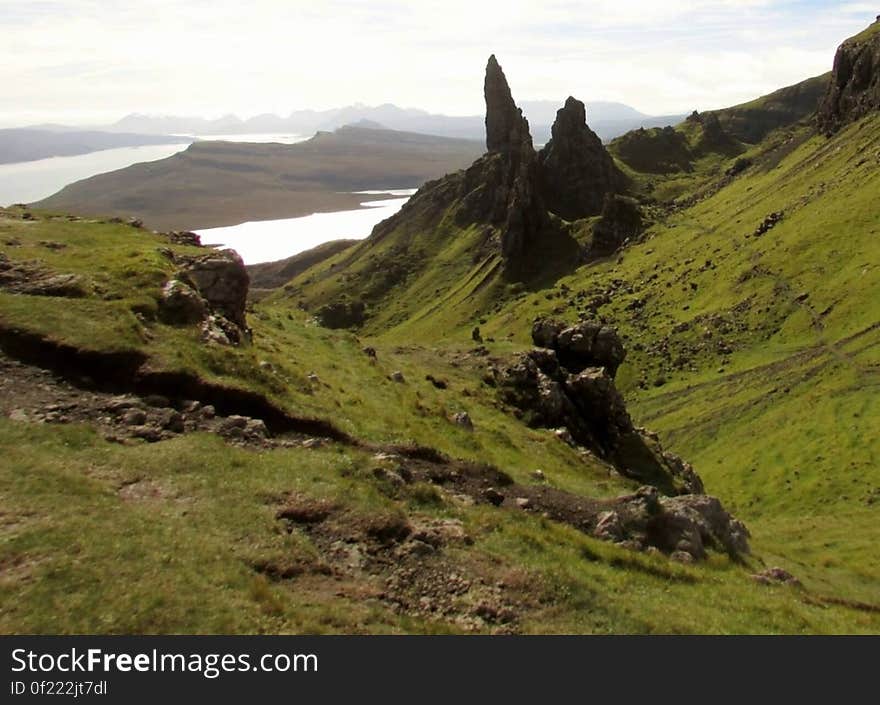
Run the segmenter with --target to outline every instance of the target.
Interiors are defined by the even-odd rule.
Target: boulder
[[[245,309],[249,283],[249,276],[240,256],[232,250],[220,250],[210,254],[187,259],[179,279],[193,286],[207,302],[212,311],[226,318],[241,329],[246,331]]]
[[[195,289],[178,279],[172,279],[164,285],[159,305],[160,318],[165,322],[174,325],[187,325],[203,321],[208,311],[208,305]]]
[[[472,420],[467,412],[458,412],[453,415],[452,419],[455,424],[469,431],[473,430],[474,426]]]
[[[706,546],[724,550],[733,555],[749,553],[749,532],[743,523],[729,514],[723,507],[719,499],[708,495],[695,495],[689,494],[675,497],[666,497],[659,499],[662,510],[659,518],[650,529],[656,532],[665,532],[665,544],[690,553],[696,558],[703,558]]]
[[[749,554],[749,532],[743,523],[729,514],[717,498],[706,495],[683,495],[672,497],[660,496],[655,486],[640,487],[634,494],[617,498],[612,509],[600,514],[593,532],[595,536],[644,549],[650,546],[667,554],[673,559],[688,563],[704,559],[708,549],[721,550],[733,556]]]
[[[555,351],[561,364],[571,371],[577,372],[590,367],[604,367],[612,379],[627,355],[621,339],[614,328],[594,321],[583,321],[573,326],[567,326],[563,323],[554,319],[539,318],[533,323],[532,336],[534,344]]]

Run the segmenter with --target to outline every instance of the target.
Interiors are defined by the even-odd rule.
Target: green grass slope
[[[828,141],[803,129],[776,134],[752,153],[756,164],[719,191],[653,225],[642,241],[611,260],[591,265],[560,281],[554,290],[532,295],[509,305],[483,327],[483,333],[501,338],[512,331],[518,343],[526,344],[525,326],[536,314],[576,315],[594,297],[610,292],[610,303],[599,307],[599,315],[618,326],[627,338],[629,356],[619,376],[636,416],[670,440],[674,450],[695,463],[711,491],[726,499],[753,528],[757,545],[813,585],[878,604],[880,575],[876,559],[878,502],[880,495],[880,407],[877,393],[880,382],[880,214],[875,203],[880,187],[880,117],[872,115]],[[754,234],[768,214],[780,212],[784,217],[760,237]]]
[[[793,543],[804,508],[788,507],[784,513],[748,511],[747,486],[734,481],[740,463],[713,465],[698,443],[677,432],[671,415],[653,425],[668,428],[681,448],[694,451],[714,493],[728,492],[753,525],[757,555],[742,566],[718,555],[699,567],[680,566],[663,557],[638,554],[596,540],[540,516],[471,504],[419,486],[394,492],[374,473],[377,461],[366,449],[332,443],[320,448],[257,450],[231,447],[215,436],[195,433],[156,444],[118,445],[83,425],[54,426],[0,419],[0,494],[4,499],[0,523],[0,624],[5,632],[448,632],[494,629],[437,615],[406,616],[381,598],[382,582],[327,573],[319,546],[304,532],[286,532],[275,518],[279,504],[291,494],[338,503],[352,519],[402,514],[413,520],[452,519],[462,522],[473,543],[448,550],[446,558],[478,585],[499,585],[516,599],[518,632],[768,632],[772,633],[877,632],[877,614],[828,600],[836,595],[871,600],[871,568],[862,563],[869,539],[852,540],[861,515],[848,511],[846,525],[816,511],[814,543]],[[532,430],[499,407],[493,390],[481,383],[488,359],[473,352],[464,314],[447,316],[448,331],[420,324],[421,340],[400,334],[401,326],[372,339],[321,328],[284,298],[257,302],[249,314],[255,343],[238,349],[200,344],[194,330],[164,326],[152,315],[161,282],[174,269],[158,249],[189,251],[151,233],[125,226],[42,214],[25,221],[20,209],[7,209],[0,218],[1,251],[11,260],[40,260],[55,271],[78,273],[89,279],[90,294],[80,300],[5,294],[0,299],[0,328],[26,331],[85,350],[139,351],[154,369],[185,370],[207,380],[261,392],[292,413],[330,419],[345,431],[368,441],[419,442],[455,456],[495,463],[521,483],[534,483],[532,471],[540,466],[551,486],[593,496],[613,496],[634,487],[593,458],[582,457],[548,431]],[[524,325],[533,313],[561,302],[522,292],[510,292],[517,299],[483,326],[509,326],[516,339],[487,344],[498,355],[523,346]],[[791,545],[804,545],[806,568],[791,566],[810,583],[806,590],[758,585],[748,576],[763,564],[791,559]],[[614,272],[612,262],[577,273],[591,281]],[[456,411],[467,411],[476,425],[472,433],[451,422]],[[640,414],[653,418],[651,394],[638,399]],[[424,379],[427,373],[446,382],[445,390]],[[378,350],[376,360],[361,351],[368,342]],[[865,571],[864,586],[853,577],[857,564]],[[388,378],[399,369],[403,384]],[[785,508],[781,491],[772,502]],[[840,552],[821,545],[837,541]]]

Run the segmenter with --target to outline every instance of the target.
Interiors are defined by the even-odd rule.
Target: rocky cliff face
[[[551,139],[539,153],[542,176],[542,189],[546,196],[547,204],[552,212],[567,220],[573,220],[599,214],[603,207],[605,195],[623,190],[624,178],[598,136],[587,126],[585,105],[577,99],[570,97],[559,111],[552,127]]]
[[[880,108],[880,19],[872,25],[860,34],[844,42],[836,51],[831,81],[826,93],[820,104],[818,114],[818,128],[827,134],[832,134],[848,124]]]

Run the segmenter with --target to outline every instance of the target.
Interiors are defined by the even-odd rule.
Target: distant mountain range
[[[298,110],[285,117],[272,114],[263,114],[245,120],[231,114],[215,119],[190,117],[131,114],[111,125],[98,128],[105,131],[147,134],[222,135],[288,133],[311,135],[318,131],[331,131],[346,125],[367,121],[372,125],[394,130],[457,138],[482,140],[485,133],[484,117],[480,116],[450,116],[388,104],[373,106],[355,105],[325,110]],[[621,102],[586,102],[588,124],[604,140],[609,140],[632,129],[672,125],[681,121],[686,115],[649,116]],[[535,141],[540,144],[549,140],[551,126],[563,101],[525,101],[521,108],[531,124]]]

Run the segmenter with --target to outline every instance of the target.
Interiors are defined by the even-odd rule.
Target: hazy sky
[[[110,0],[0,0],[0,124],[7,126],[46,121],[80,123],[113,121],[130,112],[216,116],[230,111],[245,117],[263,112],[285,114],[299,108],[327,108],[358,102],[373,104],[388,102],[450,114],[482,113],[482,74],[488,54],[497,53],[517,99],[561,99],[570,94],[585,100],[617,100],[654,115],[728,106],[829,70],[837,44],[873,21],[880,8],[874,3],[767,0],[598,0],[589,2],[445,0]]]

